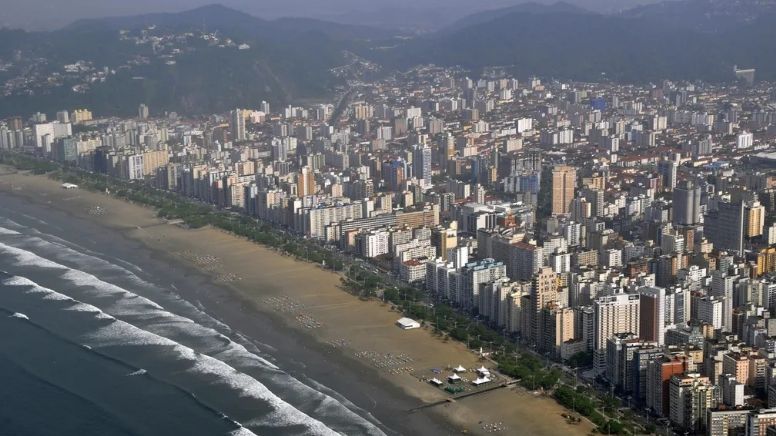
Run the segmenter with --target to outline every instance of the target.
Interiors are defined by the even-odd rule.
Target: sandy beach
[[[281,255],[273,250],[209,227],[193,230],[159,220],[152,210],[98,193],[62,189],[59,183],[46,177],[16,173],[0,166],[0,191],[24,198],[113,230],[150,250],[157,261],[197,274],[224,292],[213,292],[210,288],[181,290],[182,297],[194,299],[208,311],[243,334],[261,341],[266,324],[258,324],[258,318],[269,319],[276,328],[290,332],[301,347],[310,349],[310,359],[321,360],[305,362],[308,367],[320,366],[311,372],[313,378],[323,377],[332,371],[350,371],[354,380],[361,385],[340,390],[334,381],[331,386],[393,428],[393,424],[385,415],[391,414],[398,433],[408,433],[414,428],[427,428],[435,434],[482,434],[581,435],[590,433],[594,427],[587,421],[574,425],[567,424],[561,415],[566,410],[552,400],[517,388],[504,388],[411,412],[414,407],[447,399],[451,395],[427,382],[432,377],[445,378],[454,366],[461,365],[468,369],[489,365],[458,342],[440,340],[428,328],[405,331],[396,327],[395,322],[401,315],[387,304],[360,299],[340,289],[340,276],[317,266]],[[477,377],[472,371],[461,375],[468,380]],[[350,383],[343,377],[339,383]]]

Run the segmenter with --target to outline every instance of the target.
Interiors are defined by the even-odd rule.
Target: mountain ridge
[[[208,6],[181,13],[165,13],[78,21],[63,29],[48,32],[2,31],[0,35],[0,58],[22,58],[16,67],[0,76],[21,83],[32,80],[41,85],[0,96],[0,114],[19,106],[34,111],[46,106],[60,107],[86,105],[98,112],[126,115],[134,113],[139,103],[145,103],[159,111],[177,111],[195,114],[221,112],[239,105],[250,106],[264,99],[283,105],[297,99],[324,98],[344,79],[334,74],[333,69],[353,62],[347,53],[377,33],[370,29],[302,19],[263,20],[223,6]]]
[[[95,111],[123,115],[134,113],[139,102],[160,110],[201,114],[219,112],[238,106],[250,106],[263,99],[279,104],[329,97],[349,79],[360,80],[379,71],[402,71],[421,64],[461,65],[475,76],[486,66],[505,66],[516,76],[541,75],[567,80],[653,82],[665,79],[721,81],[733,80],[733,65],[757,69],[758,78],[776,79],[776,55],[770,42],[776,40],[776,17],[766,14],[732,28],[711,32],[671,23],[656,23],[648,17],[592,13],[562,2],[549,5],[532,3],[473,15],[456,25],[431,34],[394,38],[395,33],[362,26],[349,26],[303,18],[261,19],[224,6],[211,5],[184,12],[80,20],[61,30],[36,32],[0,29],[0,60],[21,59],[13,68],[0,72],[0,82],[22,85],[0,88],[0,116],[18,108],[33,112],[45,107],[91,106]],[[36,86],[24,88],[28,81]]]
[[[403,70],[419,63],[432,63],[444,66],[461,65],[475,74],[486,66],[508,66],[513,73],[523,76],[535,74],[571,80],[612,80],[624,82],[648,82],[666,79],[722,81],[733,80],[733,65],[757,68],[759,78],[776,79],[776,54],[768,42],[776,39],[776,16],[767,14],[733,28],[711,33],[699,29],[619,14],[606,15],[543,8],[537,13],[518,11],[504,13],[484,23],[474,19],[472,24],[416,38],[399,47],[376,54],[387,66]]]
[[[338,37],[338,39],[363,39],[369,36],[377,39],[393,37],[396,33],[389,30],[357,25],[348,25],[310,18],[284,17],[268,20],[220,4],[215,3],[176,13],[166,12],[137,15],[82,19],[72,23],[60,30],[69,31],[96,26],[115,30],[126,29],[135,29],[152,25],[160,25],[182,30],[196,29],[205,31],[209,29],[223,31],[227,28],[252,36],[276,39],[278,33],[297,35],[311,30],[321,32],[330,37]],[[305,24],[303,29],[294,28],[299,24]]]

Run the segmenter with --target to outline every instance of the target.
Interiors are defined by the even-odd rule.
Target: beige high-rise
[[[315,183],[314,174],[312,170],[308,165],[302,168],[297,181],[297,197],[304,197],[315,193]]]
[[[531,304],[531,338],[534,343],[541,344],[543,331],[541,318],[543,309],[545,309],[549,303],[558,301],[558,288],[557,275],[552,268],[544,267],[534,276],[530,294]]]
[[[576,169],[566,165],[558,165],[553,168],[552,173],[552,215],[566,215],[570,213],[570,209],[571,203],[574,198],[576,181]]]

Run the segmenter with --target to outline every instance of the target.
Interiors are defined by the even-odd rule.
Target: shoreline
[[[44,176],[0,171],[0,190],[118,232],[123,237],[148,249],[161,267],[184,270],[190,276],[208,284],[200,289],[183,289],[178,292],[183,298],[202,306],[204,310],[250,340],[260,342],[270,326],[277,331],[276,336],[293,338],[293,346],[302,350],[299,364],[282,367],[296,378],[319,381],[370,413],[388,427],[402,434],[428,428],[429,434],[486,433],[485,424],[504,423],[507,435],[512,430],[534,434],[556,434],[560,431],[576,434],[589,434],[594,427],[586,422],[576,425],[567,425],[560,415],[567,410],[551,399],[513,388],[504,388],[409,414],[408,409],[427,403],[446,399],[449,394],[422,381],[422,377],[431,377],[431,368],[444,368],[461,364],[468,368],[482,365],[479,359],[461,344],[434,337],[429,329],[402,331],[393,324],[402,315],[383,303],[362,300],[339,287],[339,275],[218,229],[185,229],[157,218],[152,209],[94,192],[61,190],[59,183]],[[104,208],[99,216],[89,213],[96,206]],[[278,359],[286,352],[296,353],[280,348]],[[8,189],[14,184],[22,190]]]

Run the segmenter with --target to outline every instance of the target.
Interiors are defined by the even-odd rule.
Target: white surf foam
[[[75,262],[81,268],[97,268],[121,275],[123,279],[128,279],[142,288],[160,290],[157,286],[144,280],[134,272],[143,270],[136,265],[119,259],[111,259],[121,264],[113,263],[103,259],[102,255],[79,245],[54,236],[37,232],[48,239],[37,237],[28,237],[25,244],[44,249],[58,257],[66,258],[68,262]],[[201,304],[193,304],[168,290],[164,297],[176,305],[180,305],[195,313],[202,319],[197,321],[200,325],[205,324],[213,326],[231,333],[232,329],[228,325],[206,313]],[[124,307],[124,314],[135,316],[148,313],[147,308],[143,307],[136,313],[130,311],[128,307]],[[268,366],[275,367],[271,362],[265,361]],[[250,352],[254,354],[260,353],[258,349]],[[170,284],[173,289],[177,290],[174,285]],[[271,347],[268,351],[275,351]],[[125,263],[130,269],[124,267]]]
[[[52,269],[67,268],[60,264],[38,256],[34,253],[2,243],[0,243],[0,251],[5,252],[15,257],[17,260],[16,264],[20,266],[31,266]]]
[[[249,430],[241,426],[241,427],[229,433],[229,436],[249,436],[254,434]]]
[[[21,233],[17,231],[9,229],[2,227],[0,227],[0,235],[20,235]]]
[[[267,360],[248,351],[244,346],[233,341],[214,329],[198,324],[193,320],[170,312],[151,300],[133,293],[113,284],[104,281],[88,273],[77,270],[69,269],[62,277],[81,287],[90,287],[101,295],[110,294],[118,299],[108,310],[111,315],[121,318],[130,316],[134,319],[140,319],[154,324],[145,327],[164,337],[179,335],[183,333],[200,338],[211,337],[223,341],[225,349],[219,352],[227,355],[240,356],[242,361],[251,360],[255,364],[276,370],[280,370],[277,366]]]
[[[223,335],[215,330],[198,324],[193,320],[168,312],[161,306],[153,301],[108,282],[104,281],[89,273],[71,268],[67,266],[44,258],[32,252],[5,244],[0,242],[0,250],[10,254],[16,257],[18,266],[36,266],[42,268],[61,270],[65,271],[62,278],[78,286],[92,288],[97,295],[110,295],[118,299],[108,311],[113,316],[142,316],[148,318],[167,318],[178,323],[186,324],[185,328],[200,337],[213,336],[218,337]],[[227,338],[228,342],[227,347],[237,353],[244,353],[248,357],[269,368],[279,370],[277,366],[265,359],[250,352],[243,346]],[[68,310],[91,310],[86,306],[74,306]],[[49,294],[48,298],[60,298]],[[169,327],[162,325],[159,330]],[[62,299],[70,299],[63,295]],[[98,308],[94,308],[98,311],[103,312]],[[174,333],[180,333],[177,329]],[[167,330],[168,334],[173,333]]]
[[[7,278],[3,280],[2,284],[9,286],[35,286],[36,284],[30,280],[26,278],[18,276],[13,276]]]
[[[82,303],[75,304],[65,310],[88,312],[101,319],[131,317],[131,322],[143,321],[143,328],[160,338],[175,337],[178,341],[182,332],[200,338],[212,337],[221,341],[218,348],[206,351],[218,361],[224,361],[229,365],[275,372],[268,375],[287,388],[302,392],[317,404],[311,411],[317,416],[337,416],[362,424],[358,427],[366,434],[383,434],[380,430],[353,410],[369,415],[346,400],[342,401],[308,386],[280,370],[275,364],[256,354],[259,350],[251,351],[212,328],[204,326],[188,318],[171,313],[155,302],[99,278],[94,275],[41,257],[34,253],[0,243],[0,249],[14,254],[20,262],[45,268],[64,269],[62,278],[82,288],[91,288],[96,296],[110,295],[116,299],[112,306],[101,309]],[[51,242],[35,237],[36,245],[56,249],[58,256],[65,256],[68,261],[76,259],[81,265],[115,269],[141,286],[155,286],[143,280],[130,271],[95,256],[83,254],[63,244]],[[102,338],[111,337],[124,338],[123,344],[143,345],[173,345],[169,343],[153,341],[146,337],[127,330],[120,324],[112,323],[102,328]],[[203,313],[187,302],[177,297],[176,303],[186,304],[193,310],[231,331],[227,325]],[[267,419],[263,417],[260,421],[271,422],[275,425],[286,425],[284,413]],[[193,349],[180,356],[194,361],[197,357]],[[102,346],[113,345],[123,345],[120,341],[116,343],[101,343]],[[256,397],[256,389],[245,395]],[[261,389],[270,391],[261,384]],[[248,341],[252,348],[257,348]],[[234,387],[234,380],[229,385]]]
[[[22,313],[16,312],[11,315],[8,317],[15,318],[29,320],[29,317]]]
[[[126,374],[128,376],[139,376],[147,374],[147,372],[146,370],[141,368],[133,372]]]
[[[114,321],[81,338],[92,348],[112,346],[166,346],[180,359],[188,361],[191,365],[190,371],[199,375],[209,375],[215,378],[214,384],[223,384],[237,391],[240,396],[258,400],[270,406],[274,410],[259,420],[264,426],[301,426],[307,429],[307,434],[322,435],[334,435],[338,434],[318,420],[311,417],[282,400],[259,381],[237,370],[226,363],[207,355],[202,354],[181,344],[147,331],[103,313],[102,317]],[[32,294],[60,294],[55,291],[44,287],[26,278],[15,276],[2,281],[4,285],[28,287],[26,292]],[[75,306],[83,308],[78,312],[90,312],[96,315],[101,312],[99,308],[88,304],[75,301]]]

